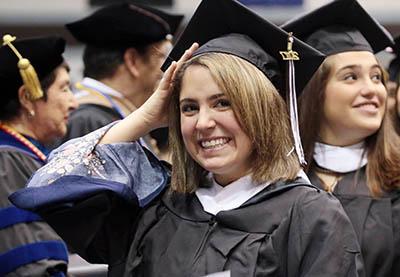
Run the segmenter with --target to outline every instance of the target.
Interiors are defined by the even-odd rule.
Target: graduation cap
[[[138,5],[125,2],[106,6],[98,10],[89,16],[82,19],[65,25],[75,38],[83,43],[101,47],[120,47],[143,46],[166,39],[168,35],[174,34],[183,18],[183,15],[172,15],[159,10],[142,5]]]
[[[389,80],[395,82],[400,82],[399,78],[400,68],[400,36],[399,36],[394,39],[395,44],[393,48],[392,46],[393,54],[397,56],[396,57],[390,61],[388,69],[389,76]]]
[[[240,3],[234,0],[203,0],[200,4],[163,65],[161,70],[166,70],[173,60],[178,60],[181,56],[194,42],[198,42],[200,46],[192,56],[200,55],[210,52],[226,53],[237,56],[251,63],[264,73],[284,97],[288,94],[292,127],[296,145],[296,151],[302,164],[303,163],[300,139],[298,134],[296,92],[300,93],[308,81],[324,59],[323,54],[297,39],[275,25],[267,21]]]
[[[393,44],[393,40],[389,32],[364,10],[360,4],[355,0],[336,0],[325,5],[311,12],[290,21],[280,26],[288,32],[293,32],[294,35],[325,54],[330,55],[342,52],[351,51],[367,51],[376,53]]]
[[[0,81],[2,88],[2,104],[18,97],[17,93],[20,86],[25,85],[30,94],[31,99],[34,100],[41,98],[43,94],[39,81],[49,74],[64,61],[62,54],[65,49],[65,40],[60,37],[55,36],[41,37],[18,40],[14,37],[6,34],[3,38],[3,45],[0,49]]]

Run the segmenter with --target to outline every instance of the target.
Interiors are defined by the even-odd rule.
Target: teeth
[[[201,146],[204,148],[215,148],[223,145],[227,143],[228,141],[229,140],[225,138],[221,138],[219,139],[211,140],[207,141],[203,141],[201,142]]]
[[[366,103],[364,104],[359,105],[362,106],[370,106],[377,107],[377,105],[373,103]]]

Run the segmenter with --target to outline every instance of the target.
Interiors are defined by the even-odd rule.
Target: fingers
[[[178,66],[183,63],[189,59],[190,59],[194,52],[198,49],[199,45],[198,43],[193,43],[189,49],[187,49],[178,61]]]
[[[193,43],[189,49],[187,49],[178,61],[173,61],[166,71],[165,72],[163,77],[159,84],[158,89],[164,90],[168,90],[170,87],[175,77],[176,72],[177,72],[184,62],[185,62],[190,59],[194,52],[198,49],[199,45],[198,43]]]
[[[166,71],[164,73],[163,78],[162,78],[158,87],[158,89],[164,90],[168,90],[169,89],[173,79],[173,77],[177,68],[177,62],[173,61]]]
[[[178,72],[180,67],[184,64],[183,63],[190,59],[195,51],[198,49],[199,45],[198,43],[193,43],[189,49],[187,49],[178,61],[177,63],[177,67],[173,74],[172,79],[173,80],[175,79],[175,75],[177,71]]]

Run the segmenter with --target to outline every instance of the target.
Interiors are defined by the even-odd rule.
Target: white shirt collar
[[[258,185],[253,182],[250,174],[243,177],[224,187],[220,186],[213,177],[211,172],[207,177],[211,183],[211,187],[205,188],[198,188],[195,192],[202,206],[204,211],[214,215],[221,211],[231,210],[239,207],[258,193],[268,186],[272,182],[267,182]],[[296,176],[303,178],[309,183],[310,182],[304,171],[300,170]]]
[[[207,188],[200,188],[196,190],[196,195],[200,202],[203,207],[204,211],[214,215],[221,211],[230,210],[234,209],[240,206],[252,197],[263,189],[270,184],[269,182],[257,185],[252,181],[251,175],[247,175],[239,179],[224,187],[220,186],[214,179],[212,174],[210,173],[208,177],[212,183],[211,187]]]
[[[82,85],[89,88],[99,91],[102,93],[109,95],[111,95],[123,99],[124,97],[121,93],[108,86],[101,82],[92,78],[86,77],[81,81],[81,83]],[[79,90],[77,93],[79,97]]]
[[[338,146],[334,146],[322,143],[315,143],[314,150],[313,158],[317,165],[323,168],[336,172],[341,173],[345,173],[354,171],[366,165],[368,161],[367,156],[367,151],[364,140],[361,142],[353,145],[342,147]]]

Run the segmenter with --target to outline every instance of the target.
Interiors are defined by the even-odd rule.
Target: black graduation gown
[[[341,202],[355,229],[362,252],[367,277],[391,277],[400,276],[400,191],[394,191],[389,193],[385,193],[382,197],[378,198],[371,197],[366,183],[365,167],[358,172],[351,172],[345,175],[338,183],[335,188],[333,193]],[[312,183],[321,188],[323,187],[320,179],[316,176],[315,172],[310,172],[310,178]]]
[[[94,104],[81,104],[78,109],[73,112],[72,113],[69,120],[67,133],[63,140],[64,142],[69,140],[73,138],[80,137],[100,128],[105,126],[114,121],[121,119],[119,114],[114,109],[102,105]]]
[[[141,211],[137,206],[125,203],[111,193],[97,194],[71,206],[41,210],[46,219],[79,254],[92,262],[104,262],[109,264],[110,276],[138,276],[200,276],[229,269],[232,276],[363,276],[359,247],[352,227],[339,202],[331,195],[305,184],[300,178],[297,182],[289,184],[280,182],[269,186],[238,208],[230,211],[222,211],[215,216],[205,213],[195,194],[178,195],[165,191],[147,207]]]

